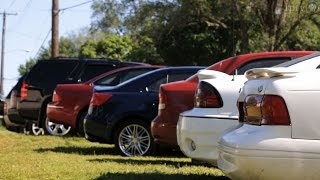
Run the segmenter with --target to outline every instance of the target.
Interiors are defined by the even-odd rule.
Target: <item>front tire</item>
[[[154,148],[154,144],[153,139],[151,135],[150,128],[144,121],[138,120],[130,120],[120,125],[116,132],[114,139],[115,147],[118,153],[124,156],[141,156],[148,155],[152,153],[153,153]]]

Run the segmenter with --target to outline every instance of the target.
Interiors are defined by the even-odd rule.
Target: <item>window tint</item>
[[[148,87],[148,91],[158,92],[161,84],[164,84],[177,81],[184,80],[193,75],[195,73],[188,72],[186,73],[173,73],[166,76],[160,79],[155,81],[149,86]]]
[[[36,66],[33,67],[28,76],[29,82],[29,83],[35,86],[43,84],[50,82],[50,84],[55,84],[60,83],[67,79],[69,75],[77,64],[78,63],[74,62],[70,61],[71,62],[64,61],[60,62],[56,61],[49,62],[51,61],[47,61],[45,62],[40,63]]]
[[[103,73],[111,70],[115,68],[111,65],[95,64],[97,65],[88,65],[84,71],[80,79],[82,83],[83,82],[84,82],[93,78],[94,77],[95,77]]]
[[[234,74],[240,75],[243,75],[246,71],[250,69],[255,68],[271,67],[290,60],[292,59],[287,57],[285,58],[277,58],[259,59],[252,61],[249,62],[243,65],[236,70],[238,72]]]
[[[148,87],[148,91],[158,92],[161,84],[166,84],[168,81],[168,76],[164,76],[166,77],[162,77],[162,78],[155,81],[150,85]]]
[[[122,75],[120,79],[120,83],[121,83],[132,78],[142,74],[146,72],[148,72],[152,70],[154,70],[150,68],[148,69],[136,69],[125,72],[126,73]]]
[[[180,73],[178,74],[170,74],[168,80],[169,78],[169,83],[172,82],[184,80],[188,78],[193,75],[195,74],[193,73]]]
[[[104,77],[100,79],[95,82],[94,81],[94,85],[112,86],[118,85],[119,84],[132,78],[149,71],[154,70],[151,68],[147,68],[149,69],[131,69],[124,71],[117,72]]]
[[[121,77],[122,72],[118,72],[111,74],[100,79],[95,82],[94,81],[94,85],[112,86],[114,86],[118,84],[119,84],[120,80],[120,75]]]
[[[308,55],[298,58],[294,59],[294,60],[283,63],[276,66],[277,67],[288,67],[299,63],[313,58],[318,57],[320,56],[320,53],[315,53]]]

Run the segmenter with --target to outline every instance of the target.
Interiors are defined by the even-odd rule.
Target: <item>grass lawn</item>
[[[167,156],[147,157],[136,157],[132,158],[119,156],[115,152],[113,146],[109,145],[88,142],[84,138],[72,137],[34,136],[21,134],[8,131],[0,125],[0,179],[114,179],[118,180],[145,179],[174,180],[207,179],[213,180],[218,179],[220,180],[227,179],[220,170],[210,167],[199,166],[191,164],[191,159],[182,156],[178,157],[173,154]]]

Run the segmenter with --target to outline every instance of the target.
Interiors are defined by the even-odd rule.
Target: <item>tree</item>
[[[122,59],[127,59],[128,55],[131,51],[133,47],[133,43],[131,38],[128,35],[120,36],[114,34],[110,34],[105,36],[102,40],[96,41],[89,41],[82,46],[80,52],[80,57],[88,57],[101,58]]]
[[[18,69],[19,74],[22,75],[29,71],[32,67],[36,64],[37,60],[33,58],[29,58],[31,59],[27,60],[25,64],[21,64]]]

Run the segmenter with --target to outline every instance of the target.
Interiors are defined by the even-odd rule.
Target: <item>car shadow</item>
[[[130,180],[143,179],[160,180],[164,180],[162,179],[169,180],[200,180],[198,179],[205,180],[228,180],[230,179],[224,176],[219,176],[201,175],[191,174],[187,175],[179,174],[173,174],[153,173],[145,173],[141,174],[135,173],[124,173],[126,174],[120,173],[106,173],[95,179],[98,180],[110,179],[115,180]]]
[[[71,154],[90,155],[118,155],[118,154],[115,149],[116,148],[110,147],[78,147],[80,146],[69,147],[59,146],[61,147],[47,148],[41,148],[34,150],[39,153],[49,152],[62,153]]]
[[[119,157],[121,158],[115,157],[112,157],[108,158],[101,158],[91,159],[87,161],[97,163],[102,163],[115,162],[121,164],[141,165],[151,165],[149,164],[156,165],[167,165],[172,166],[178,168],[186,166],[203,166],[213,168],[214,166],[206,164],[206,163],[201,164],[197,163],[181,161],[180,162],[176,160],[174,161],[163,159],[160,158],[162,157],[157,157],[157,159],[144,159],[140,158],[124,157]],[[168,158],[163,156],[162,158]]]
[[[90,155],[119,155],[114,147],[94,147],[96,146],[91,147],[71,146],[73,147],[67,146],[69,147],[63,146],[57,146],[59,147],[49,148],[41,148],[34,150],[39,153],[50,152],[62,153],[71,154]],[[154,154],[153,153],[153,157],[185,157],[181,151],[173,149],[166,148],[162,148]]]

